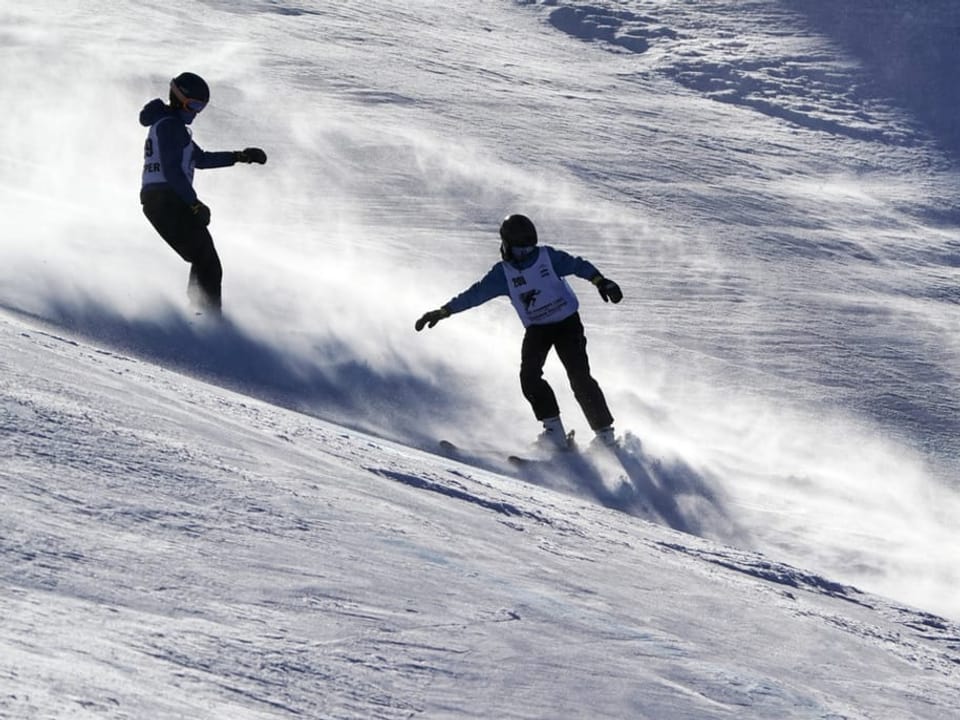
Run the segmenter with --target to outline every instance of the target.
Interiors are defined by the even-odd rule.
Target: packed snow
[[[960,12],[951,2],[656,0],[460,3],[237,0],[55,3],[0,5],[6,117],[0,125],[0,488],[5,510],[0,521],[0,718],[861,718],[960,718],[960,364],[958,184],[960,93],[953,83]],[[493,302],[416,334],[412,322],[476,280],[498,259],[497,225],[511,211],[531,215],[543,241],[588,258],[625,290],[622,304],[604,304],[590,284],[576,280],[594,373],[607,393],[623,443],[615,455],[578,454],[552,465],[512,466],[505,455],[526,449],[539,430],[517,386],[521,327],[507,301]],[[269,162],[196,173],[225,270],[223,323],[193,314],[184,295],[187,269],[141,216],[137,196],[144,134],[136,113],[184,69],[207,78],[213,98],[192,129],[205,150],[263,146]],[[582,448],[591,436],[555,360],[546,369]],[[463,451],[441,453],[439,439],[453,440]]]

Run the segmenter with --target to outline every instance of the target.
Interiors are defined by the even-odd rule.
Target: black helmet
[[[519,214],[514,214],[505,218],[502,223],[499,230],[502,241],[512,247],[517,246],[524,246],[528,247],[536,245],[538,240],[536,228],[531,220],[526,216]]]
[[[190,72],[184,72],[172,79],[170,85],[170,103],[173,107],[186,109],[199,113],[209,101],[210,94],[208,85],[200,76]]]
[[[506,260],[512,259],[511,248],[520,247],[529,248],[535,246],[538,241],[537,231],[532,221],[526,216],[519,214],[512,214],[504,219],[500,227],[501,247],[501,256]]]

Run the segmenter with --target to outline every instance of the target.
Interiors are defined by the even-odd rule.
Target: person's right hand
[[[415,328],[419,333],[425,326],[432,329],[441,319],[448,317],[451,313],[444,307],[427,312],[416,321]]]

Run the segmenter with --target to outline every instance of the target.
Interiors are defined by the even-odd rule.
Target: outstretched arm
[[[469,288],[453,298],[440,308],[426,313],[415,323],[415,330],[420,331],[424,326],[431,328],[435,326],[437,322],[451,315],[477,306],[499,296],[508,294],[506,277],[499,263],[492,267],[484,277]]]
[[[579,257],[575,257],[564,251],[550,248],[551,260],[557,273],[561,276],[574,275],[590,281],[596,286],[604,302],[618,303],[622,300],[623,294],[617,283],[604,277],[600,271],[590,262]]]
[[[200,169],[207,169],[231,166],[237,163],[253,163],[264,164],[267,159],[266,153],[261,148],[251,147],[236,151],[228,151],[206,152],[194,143],[195,148],[194,155],[195,166]]]

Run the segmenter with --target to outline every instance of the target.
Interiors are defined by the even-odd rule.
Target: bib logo
[[[529,311],[536,303],[536,297],[540,294],[540,290],[534,289],[521,294],[520,298],[525,308]]]
[[[526,285],[526,279],[522,276],[518,276],[511,279],[514,287],[518,287]]]

